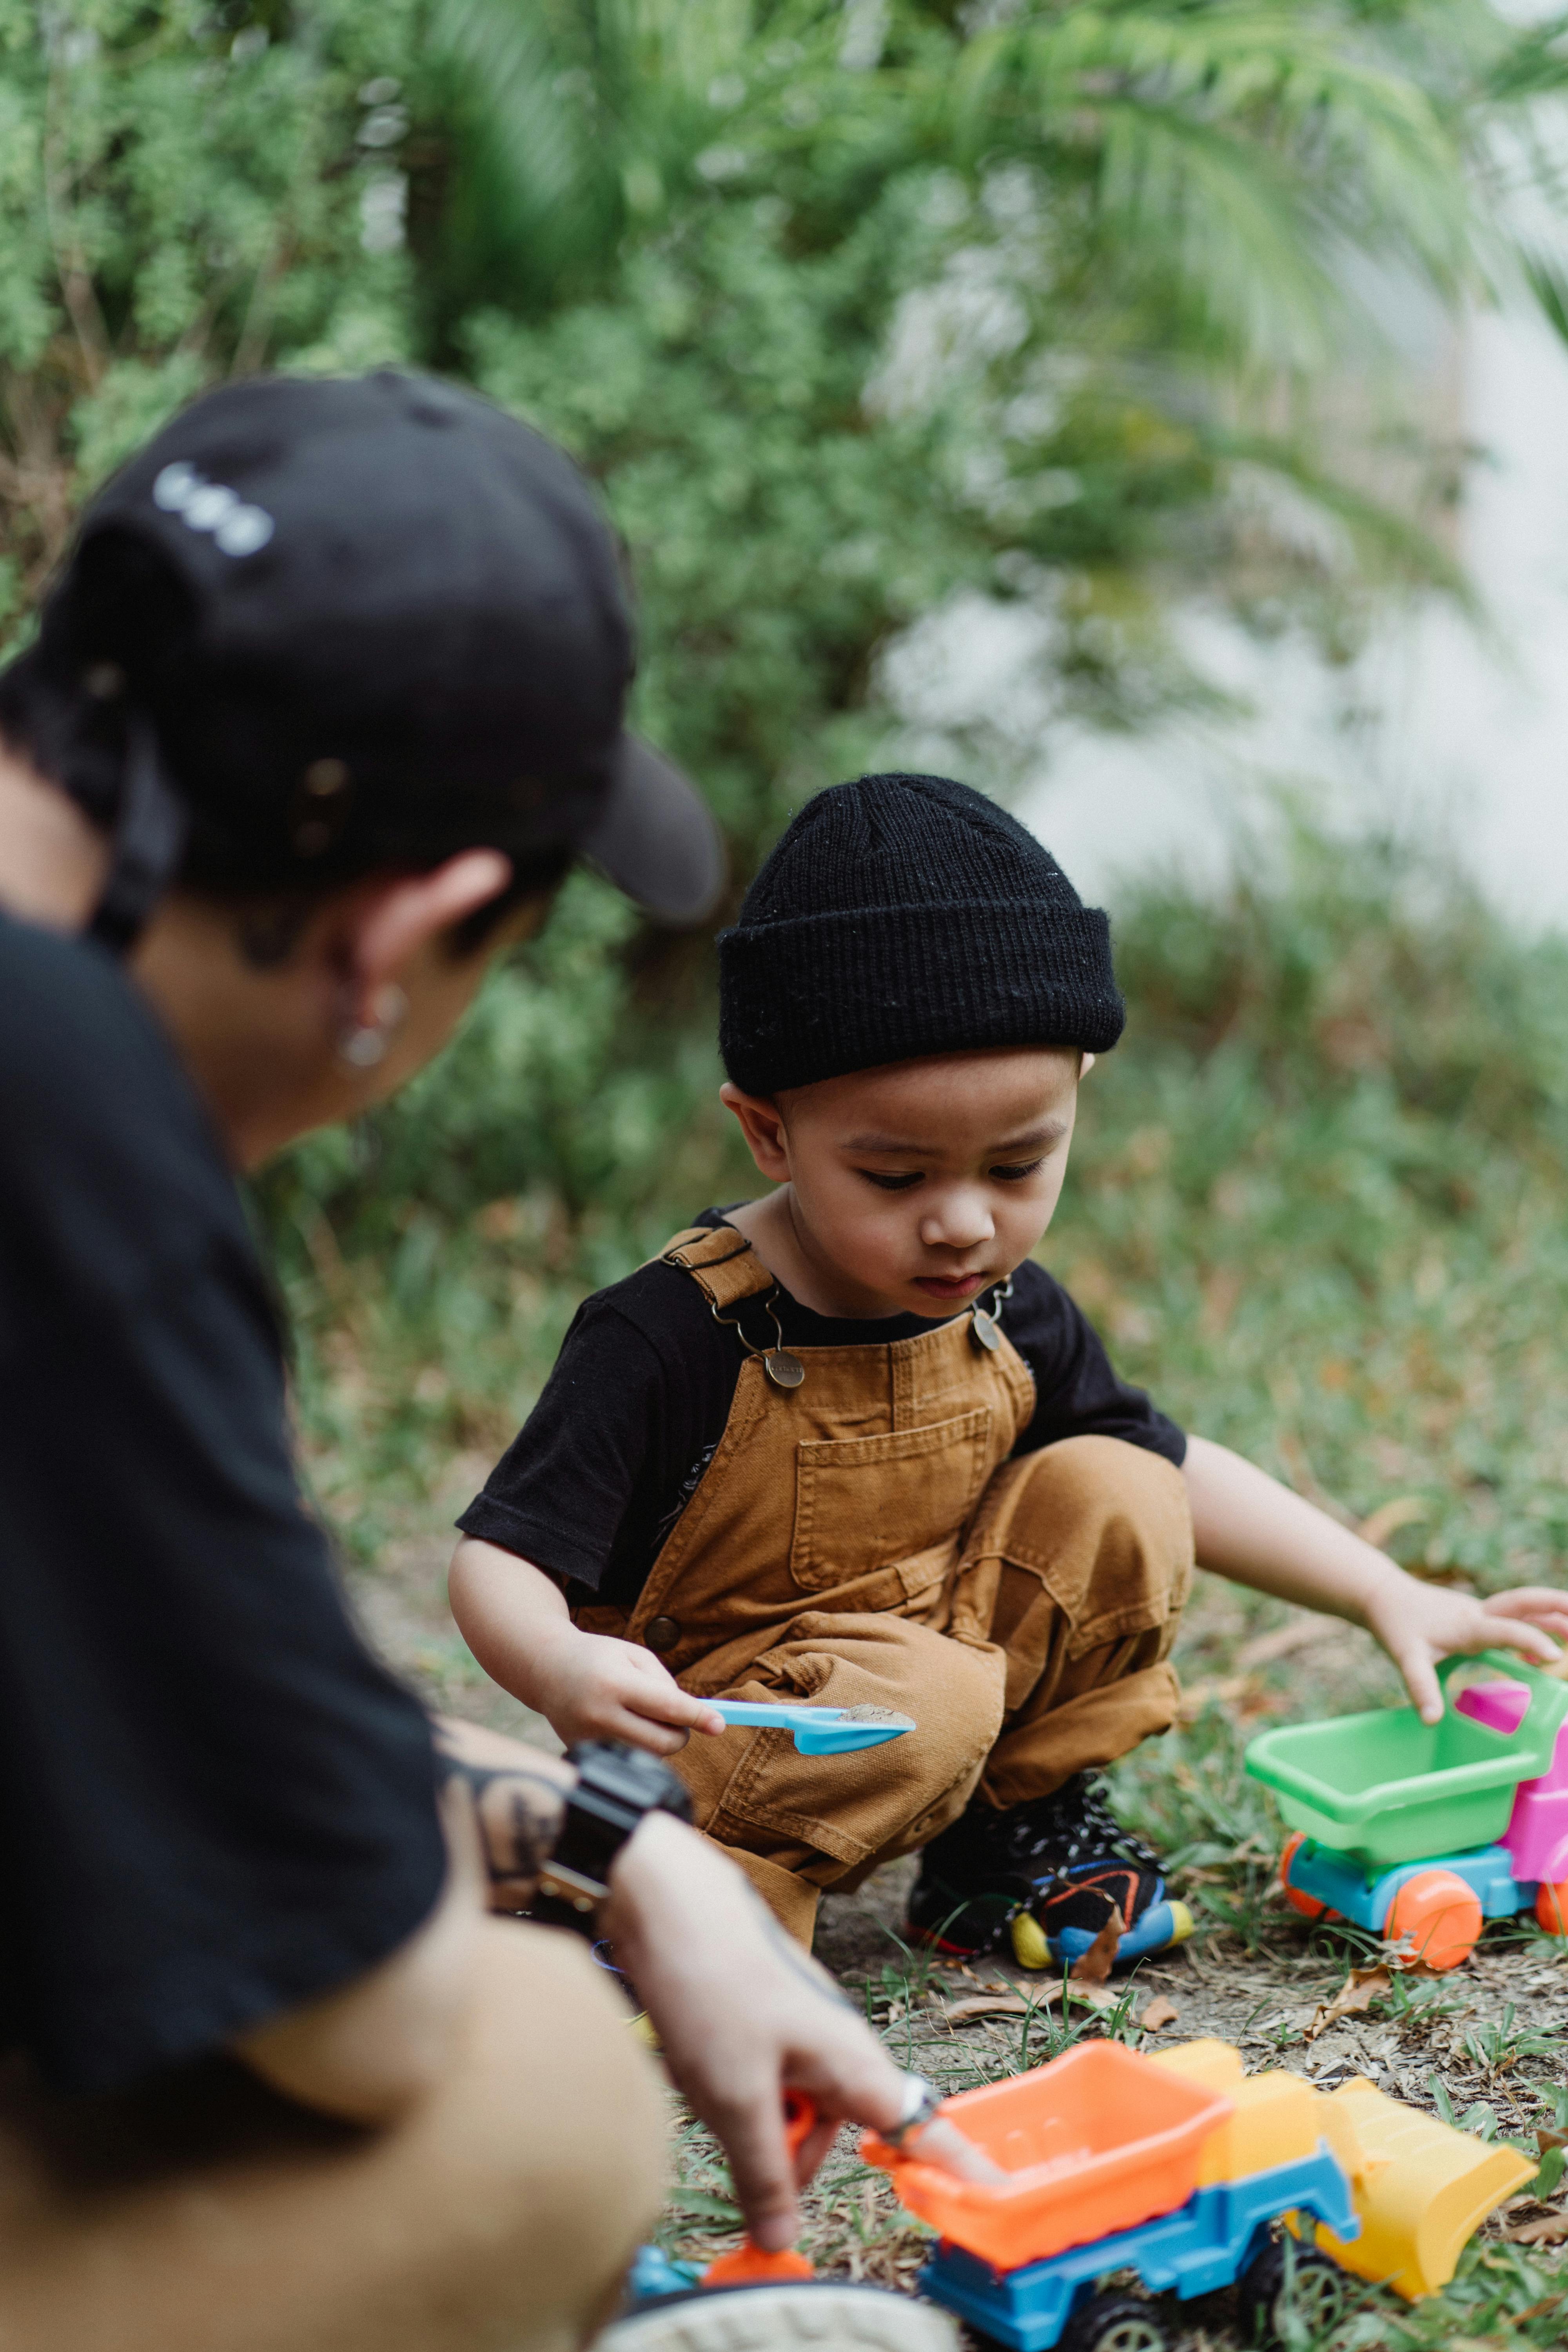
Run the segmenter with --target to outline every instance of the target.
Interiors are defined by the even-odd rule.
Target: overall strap
[[[661,1260],[691,1275],[716,1313],[724,1314],[740,1301],[774,1289],[774,1278],[744,1237],[735,1228],[725,1226],[715,1229],[696,1226],[679,1233],[660,1254]]]

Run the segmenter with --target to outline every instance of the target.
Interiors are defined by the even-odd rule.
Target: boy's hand
[[[1482,1600],[1427,1585],[1398,1570],[1374,1586],[1363,1602],[1366,1623],[1400,1671],[1423,1722],[1431,1725],[1441,1719],[1444,1702],[1435,1666],[1441,1658],[1492,1648],[1514,1649],[1538,1665],[1552,1666],[1562,1654],[1550,1634],[1568,1641],[1568,1593],[1543,1588],[1522,1588]]]
[[[1397,1665],[1423,1722],[1435,1725],[1444,1706],[1435,1666],[1445,1656],[1501,1646],[1516,1650],[1540,1665],[1553,1665],[1560,1654],[1550,1634],[1568,1640],[1568,1592],[1528,1587],[1481,1600],[1424,1584],[1367,1542],[1228,1449],[1194,1435],[1184,1465],[1200,1565],[1291,1604],[1338,1615],[1370,1630]]]
[[[544,1717],[566,1744],[585,1738],[624,1740],[663,1758],[681,1748],[693,1729],[714,1734],[726,1727],[711,1706],[682,1691],[663,1664],[648,1650],[611,1636],[591,1634],[574,1626],[560,1584],[527,1559],[483,1540],[468,1538],[458,1547],[449,1579],[449,1599],[459,1627],[479,1662],[501,1685]]]
[[[684,1691],[654,1654],[634,1643],[567,1627],[552,1640],[537,1675],[538,1705],[567,1745],[582,1738],[621,1739],[663,1758],[683,1748],[692,1729],[715,1734],[727,1727],[709,1703]]]

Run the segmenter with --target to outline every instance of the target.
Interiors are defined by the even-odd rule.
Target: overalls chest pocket
[[[965,1528],[993,1465],[992,1410],[983,1407],[931,1425],[865,1437],[800,1441],[797,1445],[795,1517],[789,1567],[795,1586],[819,1594],[852,1583],[877,1570],[897,1567],[910,1593],[936,1580],[957,1556]]]

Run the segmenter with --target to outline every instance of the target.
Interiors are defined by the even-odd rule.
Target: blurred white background
[[[1568,351],[1538,314],[1521,310],[1476,315],[1459,339],[1417,310],[1398,322],[1394,338],[1423,400],[1474,451],[1454,544],[1481,602],[1478,619],[1436,597],[1419,597],[1387,614],[1355,660],[1331,666],[1299,635],[1260,641],[1219,609],[1188,608],[1178,626],[1193,665],[1243,706],[1242,716],[1178,717],[1132,738],[1056,719],[1029,672],[1049,625],[1026,608],[966,598],[911,631],[889,667],[893,698],[917,728],[997,722],[1016,747],[1044,747],[1017,808],[1088,896],[1101,897],[1121,877],[1154,866],[1215,879],[1226,868],[1239,822],[1266,831],[1279,786],[1293,790],[1336,830],[1394,827],[1447,836],[1494,902],[1524,929],[1568,928]]]
[[[1099,895],[1127,870],[1172,862],[1201,874],[1224,866],[1237,814],[1271,781],[1293,782],[1326,802],[1336,824],[1445,827],[1488,895],[1522,926],[1568,928],[1568,351],[1539,316],[1490,314],[1473,320],[1458,355],[1461,432],[1478,448],[1459,520],[1458,547],[1484,605],[1480,628],[1448,605],[1426,600],[1384,625],[1355,663],[1331,670],[1297,640],[1259,644],[1223,617],[1194,613],[1184,625],[1199,664],[1250,706],[1250,717],[1233,722],[1177,721],[1135,741],[1076,731],[1058,738],[1048,769],[1030,786],[1020,814],[1051,845],[1082,890]]]

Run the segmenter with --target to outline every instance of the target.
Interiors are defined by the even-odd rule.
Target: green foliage
[[[1367,2294],[1364,2306],[1334,2338],[1336,2352],[1447,2352],[1455,2346],[1525,2347],[1560,2346],[1568,2295],[1560,2264],[1529,2248],[1473,2239],[1461,2252],[1455,2278],[1444,2291],[1407,2306],[1389,2294]]]
[[[402,0],[318,0],[296,21],[280,6],[197,8],[185,0],[84,0],[70,7],[34,8],[11,0],[0,8],[0,467],[13,616],[60,552],[79,497],[178,405],[215,378],[277,362],[331,367],[371,362],[407,352],[405,258],[365,250],[360,214],[375,152],[360,142],[374,112],[356,95],[370,77],[401,69],[416,13]]]
[[[76,502],[103,468],[199,383],[268,364],[331,369],[405,354],[464,373],[563,437],[602,482],[642,583],[641,724],[693,764],[728,824],[742,878],[794,801],[839,772],[897,750],[879,680],[898,632],[960,591],[1027,602],[1042,618],[1050,706],[1129,721],[1194,687],[1169,653],[1160,614],[1185,583],[1226,581],[1251,608],[1342,608],[1382,577],[1446,577],[1416,509],[1380,506],[1325,458],[1310,426],[1312,355],[1368,342],[1344,254],[1416,275],[1442,299],[1484,288],[1508,267],[1507,190],[1552,180],[1549,107],[1564,70],[1559,26],[1512,27],[1486,0],[1328,0],[1294,9],[1187,0],[981,8],[785,0],[84,0],[43,11],[0,0],[0,488],[14,621],[62,546]],[[1565,1537],[1542,1401],[1560,1354],[1544,1301],[1562,1262],[1560,964],[1514,946],[1446,883],[1395,884],[1393,858],[1325,863],[1305,840],[1282,892],[1247,873],[1219,911],[1155,892],[1123,911],[1120,943],[1137,1023],[1090,1087],[1077,1181],[1049,1249],[1129,1361],[1182,1413],[1363,1509],[1395,1485],[1428,1512],[1400,1540],[1436,1573],[1555,1559]],[[655,939],[580,877],[542,940],[494,981],[458,1048],[358,1135],[312,1141],[267,1180],[261,1202],[302,1316],[301,1396],[363,1540],[371,1485],[395,1504],[438,1447],[481,1453],[505,1433],[582,1287],[620,1272],[703,1197],[733,1197],[749,1181],[714,1105],[710,949]],[[1005,782],[997,744],[977,736],[970,772]]]
[[[1300,12],[1222,6],[1030,7],[1005,13],[894,6],[868,45],[833,5],[450,0],[435,20],[449,58],[483,63],[449,159],[447,226],[425,249],[437,344],[498,397],[562,437],[600,479],[632,552],[645,614],[642,722],[694,764],[732,833],[743,872],[792,802],[876,747],[878,658],[900,627],[963,588],[1030,603],[1047,617],[1057,702],[1123,720],[1194,688],[1159,627],[1163,604],[1184,580],[1246,577],[1246,594],[1306,601],[1391,574],[1458,583],[1419,517],[1370,499],[1321,457],[1301,403],[1281,402],[1281,373],[1371,331],[1346,290],[1345,249],[1420,275],[1445,298],[1477,282],[1489,225],[1468,208],[1462,159],[1496,101],[1482,70],[1512,39],[1487,7],[1460,11],[1441,64],[1405,38],[1420,10]],[[1300,507],[1332,520],[1306,553]],[[997,746],[977,747],[995,781]]]
[[[747,864],[791,793],[858,753],[874,732],[857,721],[889,632],[964,584],[1038,602],[1057,623],[1053,665],[1068,694],[1125,713],[1180,687],[1157,617],[1171,587],[1244,551],[1252,590],[1448,572],[1418,518],[1371,500],[1323,459],[1279,373],[1318,364],[1359,332],[1345,252],[1416,274],[1446,299],[1480,285],[1508,240],[1479,159],[1498,122],[1525,123],[1562,70],[1553,37],[1513,31],[1485,0],[1284,9],[1181,0],[967,10],[916,0],[866,11],[823,0],[80,0],[42,11],[5,0],[0,24],[0,455],[14,614],[58,554],[81,493],[201,383],[268,365],[350,367],[405,356],[470,373],[565,436],[601,478],[639,562],[648,630],[645,715],[704,762]],[[1266,478],[1332,517],[1335,535],[1307,554],[1290,510],[1258,495]]]

